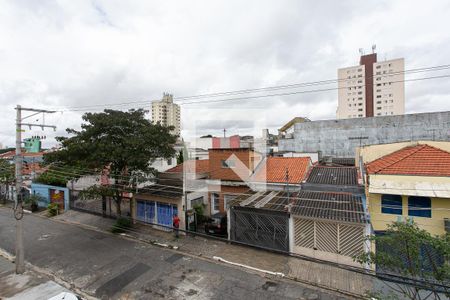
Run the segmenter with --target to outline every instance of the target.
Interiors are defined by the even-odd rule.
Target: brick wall
[[[248,149],[209,149],[209,162],[210,178],[215,179],[237,181],[242,181],[242,176],[238,176],[245,174],[250,175],[248,170],[253,171],[254,169],[261,159],[261,155],[260,154]],[[235,163],[235,167],[227,168],[222,165],[222,161],[225,161],[234,155],[234,160],[238,159],[241,163],[237,161]],[[239,167],[243,164],[246,167]]]

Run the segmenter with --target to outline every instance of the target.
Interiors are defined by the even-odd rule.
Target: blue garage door
[[[148,223],[157,224],[171,227],[174,214],[178,214],[177,206],[175,205],[157,202],[151,201],[144,201],[138,200],[136,210],[137,208],[137,220]]]
[[[173,216],[178,213],[177,211],[177,207],[174,205],[162,203],[157,202],[157,223],[161,225],[168,226],[172,226]]]
[[[155,223],[155,202],[151,201],[137,201],[137,219],[144,222],[151,223]]]

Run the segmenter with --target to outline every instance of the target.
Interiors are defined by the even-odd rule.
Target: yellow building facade
[[[405,221],[411,218],[421,228],[435,235],[441,235],[450,231],[450,159],[450,142],[418,142],[414,143],[401,143],[371,146],[367,146],[361,149],[359,158],[365,163],[366,174],[365,178],[367,206],[370,216],[371,223],[374,231],[385,231],[389,225],[396,221]]]
[[[431,217],[411,216],[409,215],[408,202],[409,195],[401,195],[402,201],[402,214],[382,213],[382,194],[375,194],[369,193],[368,198],[368,206],[373,230],[378,231],[384,231],[387,229],[387,225],[393,222],[403,220],[412,219],[418,226],[434,235],[441,235],[446,233],[445,224],[445,220],[450,218],[450,199],[446,198],[441,198],[431,197]]]

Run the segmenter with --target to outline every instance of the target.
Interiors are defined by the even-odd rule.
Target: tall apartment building
[[[179,136],[181,132],[180,117],[180,106],[174,103],[173,102],[173,94],[164,93],[162,100],[158,101],[152,101],[152,121],[155,123],[159,122],[165,126],[173,126],[176,128],[171,132]]]
[[[360,64],[356,66],[338,69],[338,98],[337,119],[342,119],[393,115],[400,115],[405,113],[404,71],[404,58],[382,61],[378,62],[376,53],[366,55],[362,55],[360,59]]]

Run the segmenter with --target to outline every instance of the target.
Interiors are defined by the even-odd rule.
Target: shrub
[[[54,203],[49,203],[47,207],[49,216],[56,216],[58,214],[59,208],[58,204]]]
[[[132,223],[130,219],[121,217],[123,218],[118,218],[115,223],[112,227],[111,232],[116,233],[122,233],[126,231],[126,229],[128,229],[132,227]]]
[[[38,210],[38,203],[39,201],[43,201],[44,199],[43,197],[37,194],[34,194],[29,196],[23,201],[28,205],[30,205],[31,211],[34,212]]]
[[[203,204],[197,204],[199,205],[194,205],[194,207],[193,207],[196,213],[197,221],[199,224],[203,223],[208,219],[204,214],[205,205]]]

